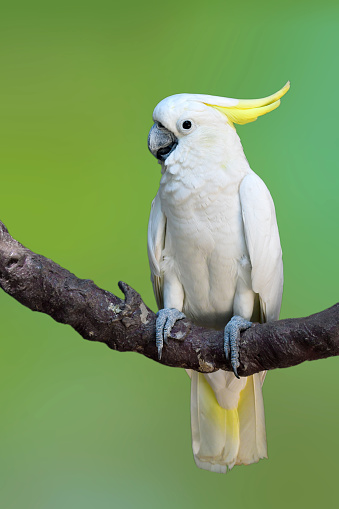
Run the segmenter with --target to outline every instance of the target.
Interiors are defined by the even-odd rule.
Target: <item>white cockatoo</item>
[[[178,94],[162,100],[156,107],[153,114],[154,124],[149,133],[148,146],[161,165],[161,178],[159,190],[152,204],[148,232],[148,249],[152,280],[159,311],[156,326],[156,340],[159,356],[175,322],[185,316],[196,324],[210,328],[225,330],[225,355],[230,355],[234,373],[220,370],[206,375],[191,370],[191,422],[194,459],[198,467],[217,472],[225,472],[237,464],[249,464],[267,456],[265,424],[262,388],[265,372],[239,378],[237,374],[238,360],[237,338],[239,331],[252,325],[250,320],[264,322],[278,319],[281,303],[283,284],[282,254],[273,200],[265,184],[250,168],[234,125],[248,123],[278,107],[281,98],[289,88],[289,81],[280,91],[266,98],[254,100],[243,100],[196,94]]]

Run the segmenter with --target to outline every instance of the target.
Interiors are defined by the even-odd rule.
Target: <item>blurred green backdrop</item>
[[[333,1],[237,2],[219,1],[123,2],[95,1],[22,2],[2,4],[0,24],[0,111],[1,219],[21,243],[51,258],[77,274],[115,293],[120,278],[139,290],[148,304],[155,309],[146,254],[146,232],[149,209],[159,183],[159,167],[146,148],[153,107],[167,95],[186,91],[252,99],[274,93],[290,78],[291,89],[276,112],[238,130],[252,168],[262,177],[271,190],[276,206],[284,254],[285,284],[282,317],[297,317],[317,312],[335,303],[338,278],[338,100],[338,8]],[[269,450],[269,459],[247,467],[237,467],[225,477],[196,469],[191,452],[188,379],[183,371],[163,367],[136,354],[118,354],[101,345],[84,341],[70,328],[28,310],[0,292],[1,326],[0,506],[5,509],[205,507],[213,504],[234,507],[270,508],[336,506],[339,404],[335,389],[338,383],[338,360],[334,358],[270,373],[264,386]]]

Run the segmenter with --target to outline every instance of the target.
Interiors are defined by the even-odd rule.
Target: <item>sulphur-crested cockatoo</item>
[[[248,123],[278,107],[281,98],[289,88],[288,82],[280,91],[264,99],[242,100],[197,94],[178,94],[162,100],[156,107],[153,114],[154,124],[150,131],[148,141],[149,149],[161,164],[162,175],[159,190],[152,204],[148,232],[148,250],[153,286],[159,310],[156,327],[156,340],[159,356],[175,322],[185,316],[198,325],[225,330],[225,356],[230,355],[234,373],[221,371],[205,374],[191,371],[191,422],[194,459],[198,467],[217,472],[225,472],[236,464],[249,464],[267,456],[267,452],[262,387],[265,373],[239,378],[237,374],[238,360],[237,337],[239,330],[249,327],[252,320],[264,322],[278,319],[281,303],[283,284],[282,255],[274,206],[270,193],[263,182],[250,168],[234,125]]]

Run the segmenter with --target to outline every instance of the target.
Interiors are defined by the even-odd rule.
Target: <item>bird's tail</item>
[[[267,455],[264,409],[262,393],[262,386],[264,373],[260,373],[238,380],[233,374],[220,371],[206,375],[193,371],[191,371],[191,413],[192,441],[194,457],[197,466],[214,472],[225,473],[235,465],[240,464],[250,464],[268,456]]]

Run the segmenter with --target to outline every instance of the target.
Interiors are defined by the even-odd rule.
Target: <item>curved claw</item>
[[[238,378],[240,378],[237,372],[237,368],[240,366],[239,359],[239,347],[238,345],[240,336],[240,332],[247,329],[247,328],[251,327],[252,323],[239,316],[235,315],[227,324],[224,330],[224,350],[226,359],[229,360],[229,356],[230,358],[232,367],[234,375]]]
[[[158,311],[157,315],[156,326],[156,344],[158,351],[158,356],[159,360],[161,359],[163,347],[164,342],[167,343],[169,337],[172,329],[176,322],[178,320],[182,319],[186,317],[183,313],[178,310],[174,308],[166,308]]]

